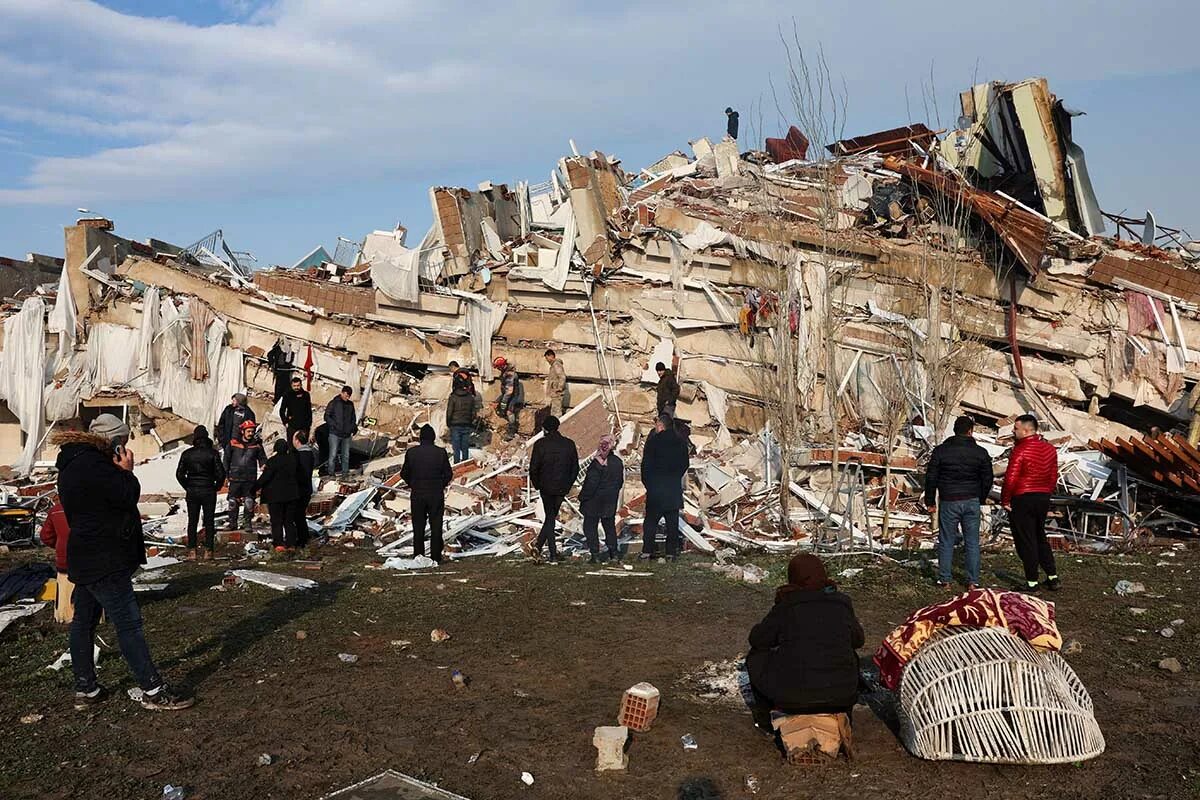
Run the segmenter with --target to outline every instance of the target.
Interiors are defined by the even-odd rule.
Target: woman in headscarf
[[[592,460],[587,469],[579,497],[580,508],[583,516],[583,529],[591,556],[590,563],[600,562],[600,555],[597,526],[603,525],[607,557],[619,562],[620,558],[615,527],[615,516],[624,480],[624,466],[621,458],[612,452],[615,445],[615,439],[607,434],[601,437]]]
[[[769,714],[772,709],[795,714],[849,713],[857,700],[859,662],[856,650],[864,644],[864,632],[855,615],[850,597],[838,591],[818,556],[806,553],[793,557],[788,566],[788,582],[777,590],[774,605],[763,620],[752,629],[749,638],[750,649],[746,663],[756,702],[755,723],[769,731]]]

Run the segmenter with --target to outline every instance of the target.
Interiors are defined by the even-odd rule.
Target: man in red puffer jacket
[[[1046,588],[1056,592],[1060,585],[1054,555],[1046,538],[1045,525],[1051,496],[1057,485],[1058,473],[1057,450],[1038,433],[1038,420],[1031,415],[1022,415],[1016,419],[1014,426],[1015,444],[1011,452],[1003,483],[1001,503],[1009,512],[1010,524],[1017,552],[1024,566],[1027,589],[1031,591],[1038,589],[1039,565],[1047,575]]]

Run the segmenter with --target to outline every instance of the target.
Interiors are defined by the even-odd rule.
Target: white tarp
[[[362,250],[362,260],[370,263],[372,280],[376,288],[393,300],[416,303],[418,299],[421,268],[420,259],[421,250],[415,250],[405,247],[405,230],[392,231],[375,231],[367,235]]]
[[[317,587],[318,583],[310,579],[257,570],[232,570],[233,575],[247,582],[262,585],[279,591],[300,590],[309,590]]]
[[[18,419],[26,438],[24,449],[19,461],[12,465],[19,475],[28,473],[36,459],[44,432],[44,395],[46,383],[45,308],[43,301],[38,296],[25,299],[19,312],[4,322],[4,348],[0,355],[0,398],[6,400],[10,410]]]
[[[714,420],[718,422],[719,428],[715,443],[718,448],[722,450],[732,447],[733,441],[725,421],[728,408],[728,392],[705,381],[700,383],[706,397],[709,414]]]
[[[67,365],[72,356],[77,337],[77,314],[73,296],[71,294],[67,268],[64,264],[57,290],[56,302],[48,317],[48,331],[58,334],[58,350],[54,369],[57,370]]]
[[[465,319],[470,338],[473,357],[477,365],[481,380],[488,381],[493,379],[491,348],[492,339],[502,323],[507,312],[507,303],[495,303],[480,295],[462,295],[467,301]]]
[[[430,558],[426,556],[421,555],[408,559],[396,556],[390,557],[384,561],[382,568],[386,569],[409,570],[436,568],[438,564]]]
[[[13,622],[22,618],[34,615],[47,605],[44,601],[30,604],[20,604],[0,606],[0,632],[2,632]]]

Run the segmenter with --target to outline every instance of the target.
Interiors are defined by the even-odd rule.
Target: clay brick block
[[[655,719],[659,708],[660,693],[653,685],[643,682],[636,685],[627,690],[623,696],[617,722],[633,731],[642,732],[649,730]]]

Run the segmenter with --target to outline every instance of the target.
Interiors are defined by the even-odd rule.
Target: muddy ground
[[[319,590],[284,595],[263,587],[211,592],[229,563],[175,566],[165,595],[141,595],[150,645],[168,679],[195,687],[200,703],[185,713],[148,713],[123,696],[132,679],[115,650],[102,656],[101,681],[121,692],[92,714],[72,710],[70,673],[44,670],[66,647],[66,635],[45,612],[0,634],[0,798],[158,798],[167,783],[187,786],[188,798],[313,798],[391,767],[477,800],[512,798],[747,798],[746,776],[758,778],[758,797],[925,798],[1175,798],[1200,796],[1200,550],[1163,557],[1159,548],[1122,557],[1068,556],[1062,567],[1066,587],[1055,597],[1063,636],[1083,646],[1068,659],[1092,694],[1109,749],[1087,764],[1033,768],[921,762],[906,754],[888,725],[865,704],[855,710],[856,761],[820,768],[788,767],[735,700],[701,699],[704,689],[686,677],[705,665],[743,653],[747,631],[768,609],[782,562],[759,560],[772,571],[763,585],[741,584],[710,572],[699,557],[652,567],[653,577],[585,577],[583,564],[543,566],[513,561],[467,560],[450,565],[437,577],[370,570],[368,553],[327,546],[320,572],[280,563],[269,568],[317,579]],[[864,665],[882,637],[910,611],[944,596],[930,585],[928,568],[840,558],[838,568],[867,565],[865,572],[844,581],[867,631]],[[663,707],[652,732],[634,735],[626,773],[594,773],[593,727],[613,723],[623,689],[647,680],[663,690]],[[1000,586],[1017,574],[1012,556],[987,555],[987,578]],[[1112,588],[1120,578],[1144,582],[1148,594],[1118,598]],[[1182,661],[1183,672],[1171,675],[1155,665],[1169,655]],[[455,689],[449,673],[457,667],[471,678],[467,690]],[[1170,640],[1157,632],[1178,617],[1186,622]],[[33,555],[18,552],[0,558],[0,570]],[[435,645],[428,634],[436,627],[451,632],[451,640]],[[685,752],[679,737],[693,734],[699,749]],[[531,789],[519,781],[522,770],[536,777]],[[38,723],[20,724],[28,713],[44,715]],[[275,757],[271,766],[256,765],[263,752]],[[339,652],[359,656],[353,665],[338,660]],[[115,646],[110,626],[100,634]]]

